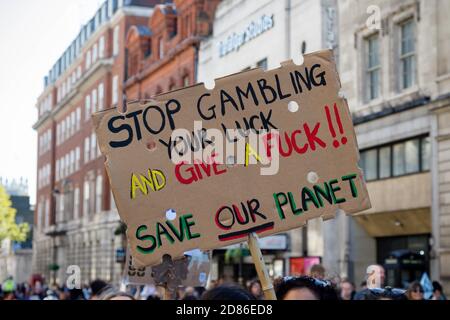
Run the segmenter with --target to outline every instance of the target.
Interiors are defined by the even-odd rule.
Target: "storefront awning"
[[[430,208],[421,208],[416,209],[377,213],[355,215],[354,218],[365,230],[370,236],[375,237],[396,236],[418,234],[427,234],[431,233],[431,219]]]

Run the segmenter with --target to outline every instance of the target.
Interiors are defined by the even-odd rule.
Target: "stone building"
[[[342,241],[334,247],[330,246],[326,262],[328,266],[339,266],[337,271],[340,275],[349,276],[358,282],[364,279],[367,265],[371,263],[386,264],[388,284],[402,286],[414,279],[418,279],[423,271],[428,272],[433,280],[438,280],[445,284],[448,293],[450,286],[450,112],[450,30],[448,26],[448,14],[450,10],[450,0],[353,1],[345,0],[338,2],[339,38],[339,66],[342,88],[352,112],[361,156],[361,166],[364,172],[372,204],[371,209],[353,218],[341,216],[330,224]]]
[[[104,108],[123,106],[123,84],[125,76],[125,39],[128,29],[133,25],[139,25],[146,22],[153,11],[153,7],[162,1],[148,0],[106,0],[99,8],[93,17],[81,29],[79,34],[56,62],[44,80],[44,89],[37,101],[38,118],[33,127],[38,135],[37,192],[35,222],[33,272],[43,274],[47,279],[61,284],[65,282],[67,265],[79,265],[83,284],[97,277],[109,281],[118,281],[121,271],[121,265],[115,262],[115,251],[123,247],[121,238],[114,235],[119,223],[119,217],[112,198],[104,166],[104,160],[99,151],[91,120],[91,114]]]
[[[292,58],[296,62],[300,61],[301,54],[329,48],[333,49],[337,54],[338,42],[336,1],[328,0],[224,0],[217,7],[211,36],[201,42],[199,53],[198,72],[198,82],[211,83],[214,79],[252,68],[258,67],[264,70],[278,68],[282,62]],[[321,219],[315,219],[308,222],[308,226],[285,233],[268,237],[261,242],[270,276],[274,277],[297,272],[308,272],[307,267],[300,271],[296,266],[320,262],[324,256],[326,247],[322,230],[325,224]],[[245,279],[257,277],[250,256],[244,257],[242,263],[225,263],[228,247],[223,250],[215,250],[212,263],[212,277],[221,276],[237,279],[240,272]]]

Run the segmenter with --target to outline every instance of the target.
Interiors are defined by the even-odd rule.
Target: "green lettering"
[[[295,201],[291,192],[288,192],[289,201],[291,209],[294,215],[298,215],[304,212],[303,211],[301,208],[297,208],[296,205]]]
[[[136,229],[136,234],[135,234],[137,239],[143,241],[152,241],[152,242],[151,246],[147,247],[145,247],[137,246],[137,249],[140,253],[145,254],[149,254],[153,252],[156,247],[156,240],[154,236],[150,235],[141,235],[141,232],[146,231],[148,226],[142,225]]]
[[[325,190],[318,185],[315,185],[313,186],[315,194],[319,203],[322,208],[324,204],[322,198],[325,198],[326,200],[329,204],[333,204],[333,199],[330,188],[327,182],[325,182],[324,185]]]
[[[358,196],[358,192],[355,184],[353,180],[357,177],[357,174],[352,174],[344,176],[342,178],[343,181],[347,181],[348,180],[349,182],[352,195],[353,198],[355,198]]]
[[[285,219],[285,216],[282,208],[281,208],[282,206],[287,204],[288,201],[286,195],[282,192],[278,192],[280,193],[274,193],[273,196],[279,216],[281,220]],[[278,198],[281,196],[284,198],[282,203],[280,203],[280,199]]]
[[[332,185],[338,183],[338,180],[336,179],[334,179],[329,181],[329,184],[331,188],[333,200],[335,204],[340,203],[346,202],[347,201],[343,198],[337,198],[335,194],[334,193],[342,189],[338,186],[335,187]]]
[[[308,209],[308,203],[310,200],[314,204],[316,208],[319,208],[319,204],[312,190],[311,190],[307,187],[303,187],[302,190],[301,194],[302,198],[302,206],[304,211],[307,211]]]
[[[187,230],[186,235],[188,240],[201,237],[199,233],[195,233],[193,234],[191,233],[191,229],[190,227],[195,225],[195,222],[193,221],[188,222],[188,218],[189,219],[193,217],[192,214],[188,214],[183,216],[183,222],[184,226]]]
[[[164,225],[158,222],[157,225],[156,230],[156,234],[157,238],[158,248],[161,247],[162,243],[161,239],[161,235],[165,235],[165,236],[170,243],[171,245],[174,241],[173,237],[169,234],[167,230],[164,226]]]

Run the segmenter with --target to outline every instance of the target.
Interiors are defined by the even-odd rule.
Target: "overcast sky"
[[[37,134],[31,127],[37,120],[36,100],[43,89],[43,78],[71,42],[77,35],[82,25],[90,19],[103,0],[0,0],[0,102],[1,106],[0,127],[0,176],[8,179],[24,177],[28,179],[31,202],[35,204],[36,179]]]

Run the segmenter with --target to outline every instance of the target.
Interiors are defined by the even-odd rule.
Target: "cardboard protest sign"
[[[183,256],[187,257],[187,273],[180,281],[181,285],[186,286],[205,286],[210,270],[210,261],[208,253],[197,249],[186,252]],[[151,266],[138,267],[133,262],[133,258],[128,247],[126,255],[126,263],[123,274],[122,280],[124,284],[130,285],[156,285]]]
[[[302,226],[310,219],[321,217],[325,219],[332,218],[339,208],[351,214],[371,207],[361,170],[357,166],[359,155],[350,113],[346,100],[339,96],[340,84],[331,50],[304,55],[304,64],[297,65],[290,61],[281,64],[279,68],[267,71],[256,69],[216,79],[214,89],[207,89],[201,84],[160,95],[151,101],[129,103],[124,114],[113,108],[96,113],[93,118],[101,152],[106,156],[106,167],[119,213],[123,222],[127,224],[127,236],[136,265],[152,265],[161,263],[164,253],[175,259],[183,256],[183,252],[196,248],[207,250],[245,241],[249,233],[255,232],[261,237]]]

